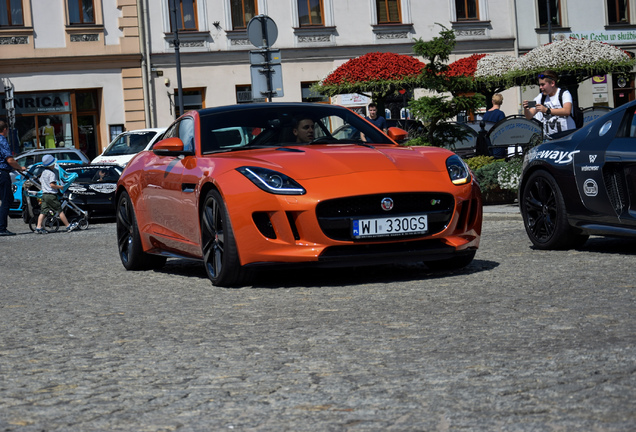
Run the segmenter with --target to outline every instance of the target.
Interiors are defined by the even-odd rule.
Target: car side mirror
[[[394,127],[390,127],[388,130],[388,136],[393,140],[397,142],[400,142],[406,140],[408,136],[408,132],[400,128]]]
[[[175,156],[184,154],[191,153],[184,150],[184,144],[180,138],[176,137],[170,137],[162,140],[153,145],[152,150],[155,154],[165,156]]]

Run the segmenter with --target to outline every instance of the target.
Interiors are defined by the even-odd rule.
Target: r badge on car
[[[394,205],[394,203],[392,199],[387,197],[387,198],[382,199],[381,204],[382,209],[386,211],[389,211],[393,209]]]

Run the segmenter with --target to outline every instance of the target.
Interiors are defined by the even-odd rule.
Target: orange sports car
[[[244,285],[257,267],[277,265],[362,266],[388,263],[431,262],[434,268],[452,269],[466,266],[473,260],[480,241],[482,210],[480,189],[463,160],[448,150],[432,147],[402,147],[394,141],[403,138],[404,131],[391,127],[388,137],[356,113],[335,105],[295,103],[268,103],[220,107],[188,112],[175,121],[151,150],[140,153],[127,165],[117,185],[117,232],[120,257],[125,268],[131,270],[161,267],[169,256],[201,260],[213,284],[219,286]]]

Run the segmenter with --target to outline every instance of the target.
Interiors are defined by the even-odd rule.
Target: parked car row
[[[74,148],[44,148],[28,150],[15,157],[16,161],[22,166],[29,167],[42,161],[43,155],[50,154],[56,158],[56,163],[66,171],[75,171],[88,174],[80,176],[70,188],[73,201],[81,207],[89,211],[90,217],[114,217],[114,205],[112,199],[117,181],[123,169],[133,156],[141,151],[149,149],[161,136],[166,128],[150,128],[141,130],[127,131],[120,134],[91,162],[81,150]],[[14,199],[10,206],[9,214],[13,217],[24,217],[24,198],[26,191],[24,185],[26,178],[16,172],[11,172],[12,188]],[[103,168],[108,172],[109,182],[91,186],[90,180],[87,176],[95,174],[98,168],[87,167],[88,163]],[[39,176],[43,168],[38,166],[33,174]]]

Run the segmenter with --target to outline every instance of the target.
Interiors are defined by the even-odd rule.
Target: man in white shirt
[[[538,75],[539,81],[539,85],[541,93],[534,99],[534,108],[528,100],[523,100],[524,114],[527,119],[532,119],[533,117],[543,123],[543,131],[545,136],[553,136],[561,132],[572,130],[576,128],[574,120],[571,115],[573,106],[573,100],[570,92],[557,87],[557,73],[551,70],[548,70]]]

